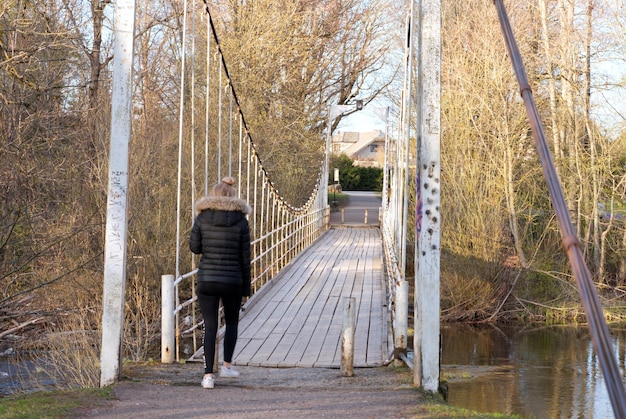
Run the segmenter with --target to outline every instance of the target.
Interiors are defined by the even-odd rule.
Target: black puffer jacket
[[[242,286],[242,296],[249,296],[251,292],[250,255],[250,231],[246,215],[251,213],[251,208],[246,202],[238,198],[220,197],[209,196],[201,198],[195,204],[196,217],[191,231],[189,243],[190,249],[193,253],[202,255],[199,262],[198,281],[218,282]]]

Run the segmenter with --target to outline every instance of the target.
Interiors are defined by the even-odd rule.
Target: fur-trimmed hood
[[[196,216],[205,210],[224,211],[233,211],[240,212],[246,215],[252,214],[251,208],[247,202],[238,198],[226,197],[204,196],[196,201],[194,206]]]

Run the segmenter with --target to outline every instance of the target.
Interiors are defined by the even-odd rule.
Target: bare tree
[[[473,13],[491,9],[484,1],[446,4],[444,19],[443,108],[444,142],[442,158],[449,164],[444,172],[443,208],[447,208],[447,229],[442,230],[444,244],[454,252],[499,264],[539,270],[547,268],[567,272],[551,210],[517,90],[497,27],[489,23],[498,20],[481,18]],[[542,1],[536,6],[522,1],[507,4],[541,114],[547,117],[546,131],[552,142],[555,159],[576,222],[589,252],[591,262],[598,270],[599,280],[606,274],[604,266],[610,258],[606,253],[611,246],[620,247],[606,220],[600,220],[597,203],[608,198],[607,193],[614,190],[619,178],[611,172],[616,155],[610,139],[603,135],[592,114],[591,93],[594,89],[593,60],[602,48],[601,37],[593,31],[599,11],[597,1],[578,2],[561,0]],[[482,214],[489,214],[489,222],[477,222],[474,216],[482,207]]]
[[[293,199],[297,199],[298,191],[309,188],[315,180],[322,157],[324,142],[322,133],[326,128],[328,105],[353,103],[357,97],[366,103],[378,95],[390,81],[394,74],[381,74],[391,45],[390,28],[393,8],[390,1],[374,2],[322,0],[310,1],[291,0],[279,3],[268,0],[249,2],[234,0],[211,8],[220,23],[219,33],[236,88],[242,102],[255,139],[259,145],[265,165],[271,172],[281,191]]]

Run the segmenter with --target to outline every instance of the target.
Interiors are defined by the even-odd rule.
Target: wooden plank
[[[344,322],[343,315],[344,306],[347,298],[353,296],[352,292],[354,281],[354,262],[351,262],[348,270],[344,276],[344,283],[342,289],[340,298],[338,299],[333,318],[329,328],[329,332],[324,343],[325,348],[320,353],[320,363],[328,363],[335,367],[339,367],[341,362],[341,336]]]
[[[364,300],[368,297],[363,295],[363,276],[362,274],[363,258],[367,257],[366,250],[367,230],[361,228],[359,231],[358,241],[354,246],[360,250],[354,253],[354,257],[357,262],[353,269],[350,276],[351,282],[348,294],[347,292],[345,297],[353,297],[356,301],[356,309],[357,315],[355,327],[354,346],[355,351],[354,362],[355,367],[361,366],[361,362],[358,362],[359,354],[367,350],[366,346],[358,344],[363,322],[368,320],[358,315],[360,306],[362,308]],[[341,364],[341,343],[340,341],[335,354],[335,363]]]
[[[371,266],[370,273],[378,272],[378,277],[382,279],[377,281],[373,278],[372,304],[381,307],[380,314],[371,320],[368,344],[367,365],[379,365],[387,355],[387,342],[388,334],[386,330],[386,296],[382,278],[383,278],[382,269],[382,256],[379,248],[372,257],[368,259]]]
[[[329,367],[333,366],[337,367],[341,364],[335,362],[334,357],[337,347],[341,345],[341,334],[343,319],[343,307],[345,298],[351,295],[353,273],[358,265],[358,256],[361,251],[357,242],[359,234],[357,229],[352,229],[350,239],[346,241],[346,246],[342,250],[340,254],[339,271],[338,276],[339,280],[335,281],[331,294],[331,299],[326,308],[327,323],[324,327],[316,329],[320,340],[323,340],[318,350],[317,360],[313,363],[315,367]],[[309,350],[310,356],[315,356],[315,346]]]
[[[354,285],[354,280],[358,266],[358,262],[361,256],[362,248],[360,245],[361,235],[359,230],[353,230],[355,234],[352,234],[349,247],[344,250],[343,255],[342,273],[343,283],[338,289],[340,296],[335,305],[333,313],[333,317],[329,326],[315,366],[326,367],[331,366],[340,367],[340,358],[336,360],[336,354],[341,352],[341,334],[343,323],[343,307],[346,298],[352,296],[352,292]]]
[[[370,333],[370,339],[367,346],[376,349],[368,354],[368,365],[381,365],[388,355],[388,340],[389,334],[387,330],[387,313],[388,313],[385,282],[383,271],[382,249],[381,246],[371,246],[374,253],[373,257],[369,259],[372,266],[370,271],[377,274],[373,282],[375,285],[372,303],[380,306],[380,316],[376,317],[373,322],[371,327],[375,332],[380,333],[378,337],[376,333]],[[378,240],[381,240],[379,235]]]
[[[347,278],[350,282],[346,287],[346,291],[344,299],[348,297],[355,297],[356,305],[355,311],[358,316],[358,308],[362,303],[362,297],[361,292],[362,286],[359,277],[359,266],[364,255],[363,239],[364,241],[363,232],[365,230],[359,229],[353,245],[354,251],[352,255],[353,261],[349,278]],[[341,363],[341,341],[335,353],[336,362]],[[355,345],[355,355],[363,349]],[[360,323],[357,315],[355,327],[355,339],[356,337],[356,326]]]
[[[327,339],[334,340],[328,335],[334,312],[336,311],[339,304],[339,298],[335,296],[329,296],[324,307],[322,314],[313,332],[312,338],[303,355],[301,362],[317,367],[327,367],[330,362],[325,362],[324,365],[319,365],[318,361],[324,348],[324,345]]]
[[[314,306],[301,332],[302,340],[309,342],[303,349],[300,361],[296,362],[296,366],[309,367],[313,367],[315,364],[332,318],[332,312],[336,308],[337,297],[331,297],[331,290],[339,278],[340,266],[334,266],[328,274],[321,290]]]
[[[278,304],[270,299],[268,299],[269,301],[253,313],[247,313],[245,317],[240,320],[239,327],[239,337],[244,338],[256,338],[258,335],[258,330],[254,328],[250,327],[251,322],[257,319],[263,319],[263,324],[267,323],[268,319],[271,319],[274,312],[277,308]]]
[[[368,293],[368,284],[363,283],[360,304],[357,305],[357,318],[355,336],[354,342],[355,348],[359,348],[359,350],[355,352],[354,360],[355,364],[360,366],[365,364],[366,358],[368,333],[370,321],[371,314],[372,316],[370,295]],[[364,277],[362,272],[359,272],[359,280],[363,281]]]
[[[282,320],[275,328],[275,333],[282,335],[283,339],[276,342],[276,350],[271,353],[268,358],[268,362],[272,364],[278,364],[282,363],[295,342],[296,338],[302,339],[301,334],[303,321],[306,322],[309,317],[318,296],[325,285],[324,278],[324,272],[331,269],[333,262],[332,258],[326,258],[315,262],[317,264],[314,273],[307,283],[300,291],[297,295],[293,296],[292,303],[289,304],[289,309],[285,311]]]
[[[305,347],[308,343],[308,337],[305,332],[313,326],[304,326],[313,321],[317,321],[314,311],[315,304],[319,304],[319,298],[323,296],[322,291],[326,284],[325,279],[331,271],[335,261],[333,257],[328,257],[327,252],[317,253],[318,259],[310,261],[315,264],[314,273],[303,287],[297,295],[293,296],[293,310],[286,312],[286,316],[280,326],[283,333],[283,339],[277,343],[277,350],[272,353],[268,362],[275,363],[282,363],[283,366],[295,366],[300,360],[300,352],[299,347]],[[296,344],[295,348],[292,347]]]
[[[382,281],[376,279],[382,277],[382,271],[378,270],[378,274],[374,276],[374,260],[380,256],[380,252],[374,246],[370,246],[368,250],[368,256],[365,260],[365,268],[364,272],[366,276],[367,290],[370,307],[379,307],[370,316],[365,343],[368,349],[363,360],[365,365],[376,364],[381,362],[384,355],[381,350],[383,335],[386,339],[386,334],[382,334],[378,325],[381,325],[384,311],[384,305],[378,293],[382,286]]]
[[[264,366],[278,366],[278,363],[272,365],[268,364],[267,360],[275,349],[277,344],[282,339],[282,334],[272,333],[265,337],[263,344],[259,347],[257,352],[254,355],[251,360],[251,364],[256,364]]]
[[[246,339],[242,340],[247,344],[240,346],[244,346],[242,350],[238,351],[240,347],[238,338],[237,345],[235,349],[235,353],[233,356],[233,363],[237,365],[241,365],[260,366],[253,363],[254,354],[258,351],[258,349],[263,343],[265,339],[263,338],[254,338],[252,339]],[[220,343],[220,359],[223,359],[223,347]]]
[[[282,274],[282,280],[273,287],[272,292],[268,295],[263,304],[256,304],[242,319],[240,323],[240,336],[247,337],[247,333],[254,335],[259,334],[259,319],[261,319],[260,325],[263,325],[273,314],[276,309],[282,310],[285,306],[280,304],[286,301],[292,302],[296,294],[305,286],[310,285],[309,279],[316,274],[316,265],[320,262],[319,253],[315,252],[315,247],[321,247],[327,244],[328,239],[317,242],[303,257],[299,259],[297,264],[290,265],[284,268]],[[262,332],[269,334],[271,330],[267,331],[267,327]]]
[[[289,297],[281,297],[291,292],[291,294],[297,292],[300,287],[306,284],[309,277],[314,274],[314,265],[310,264],[311,261],[319,261],[319,251],[316,255],[315,249],[315,245],[323,249],[327,244],[331,238],[326,237],[313,244],[311,252],[304,252],[298,260],[298,263],[291,264],[284,268],[280,275],[285,277],[285,280],[277,283],[272,289],[262,304],[255,304],[242,313],[239,325],[239,335],[238,339],[257,339],[261,336],[267,336],[271,331],[272,323],[267,321],[267,319],[274,319],[278,316],[280,312],[274,313],[276,309],[281,310],[279,303],[272,300],[289,300]],[[198,361],[202,361],[203,351],[201,347],[197,353],[192,356],[191,360]],[[233,359],[241,357],[240,352],[245,348],[237,346]],[[252,355],[247,351],[244,358],[250,357]],[[264,331],[259,331],[259,327],[264,327]],[[292,280],[293,277],[298,280]],[[285,289],[289,289],[286,293]]]
[[[339,368],[341,359],[341,339],[343,302],[346,297],[355,297],[357,301],[357,322],[355,334],[355,367],[381,364],[385,355],[381,349],[387,347],[386,299],[382,273],[380,232],[376,229],[343,228],[330,230],[307,250],[281,271],[279,278],[259,301],[246,311],[240,322],[240,334],[233,362],[240,365],[279,367],[312,367]]]
[[[375,325],[382,325],[382,319],[386,309],[384,306],[384,299],[376,298],[376,290],[382,289],[383,278],[381,269],[374,269],[373,261],[380,257],[381,253],[376,246],[371,245],[373,237],[369,237],[364,246],[366,251],[360,267],[359,273],[362,277],[363,288],[362,293],[363,298],[358,312],[357,331],[355,338],[355,346],[361,348],[366,348],[366,350],[355,353],[355,365],[360,366],[381,365],[383,358],[383,352],[380,348],[384,345],[380,342],[383,336],[386,341],[388,335],[382,334]],[[379,342],[373,345],[373,341]],[[377,264],[378,268],[382,265]]]

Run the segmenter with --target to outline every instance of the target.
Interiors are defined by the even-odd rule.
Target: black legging
[[[231,363],[237,339],[239,315],[239,311],[242,299],[241,287],[227,284],[199,281],[197,287],[197,292],[198,300],[204,321],[204,337],[203,341],[204,351],[205,374],[213,373],[213,367],[215,355],[215,345],[218,326],[219,304],[221,298],[224,310],[225,325],[224,344],[224,362]]]

